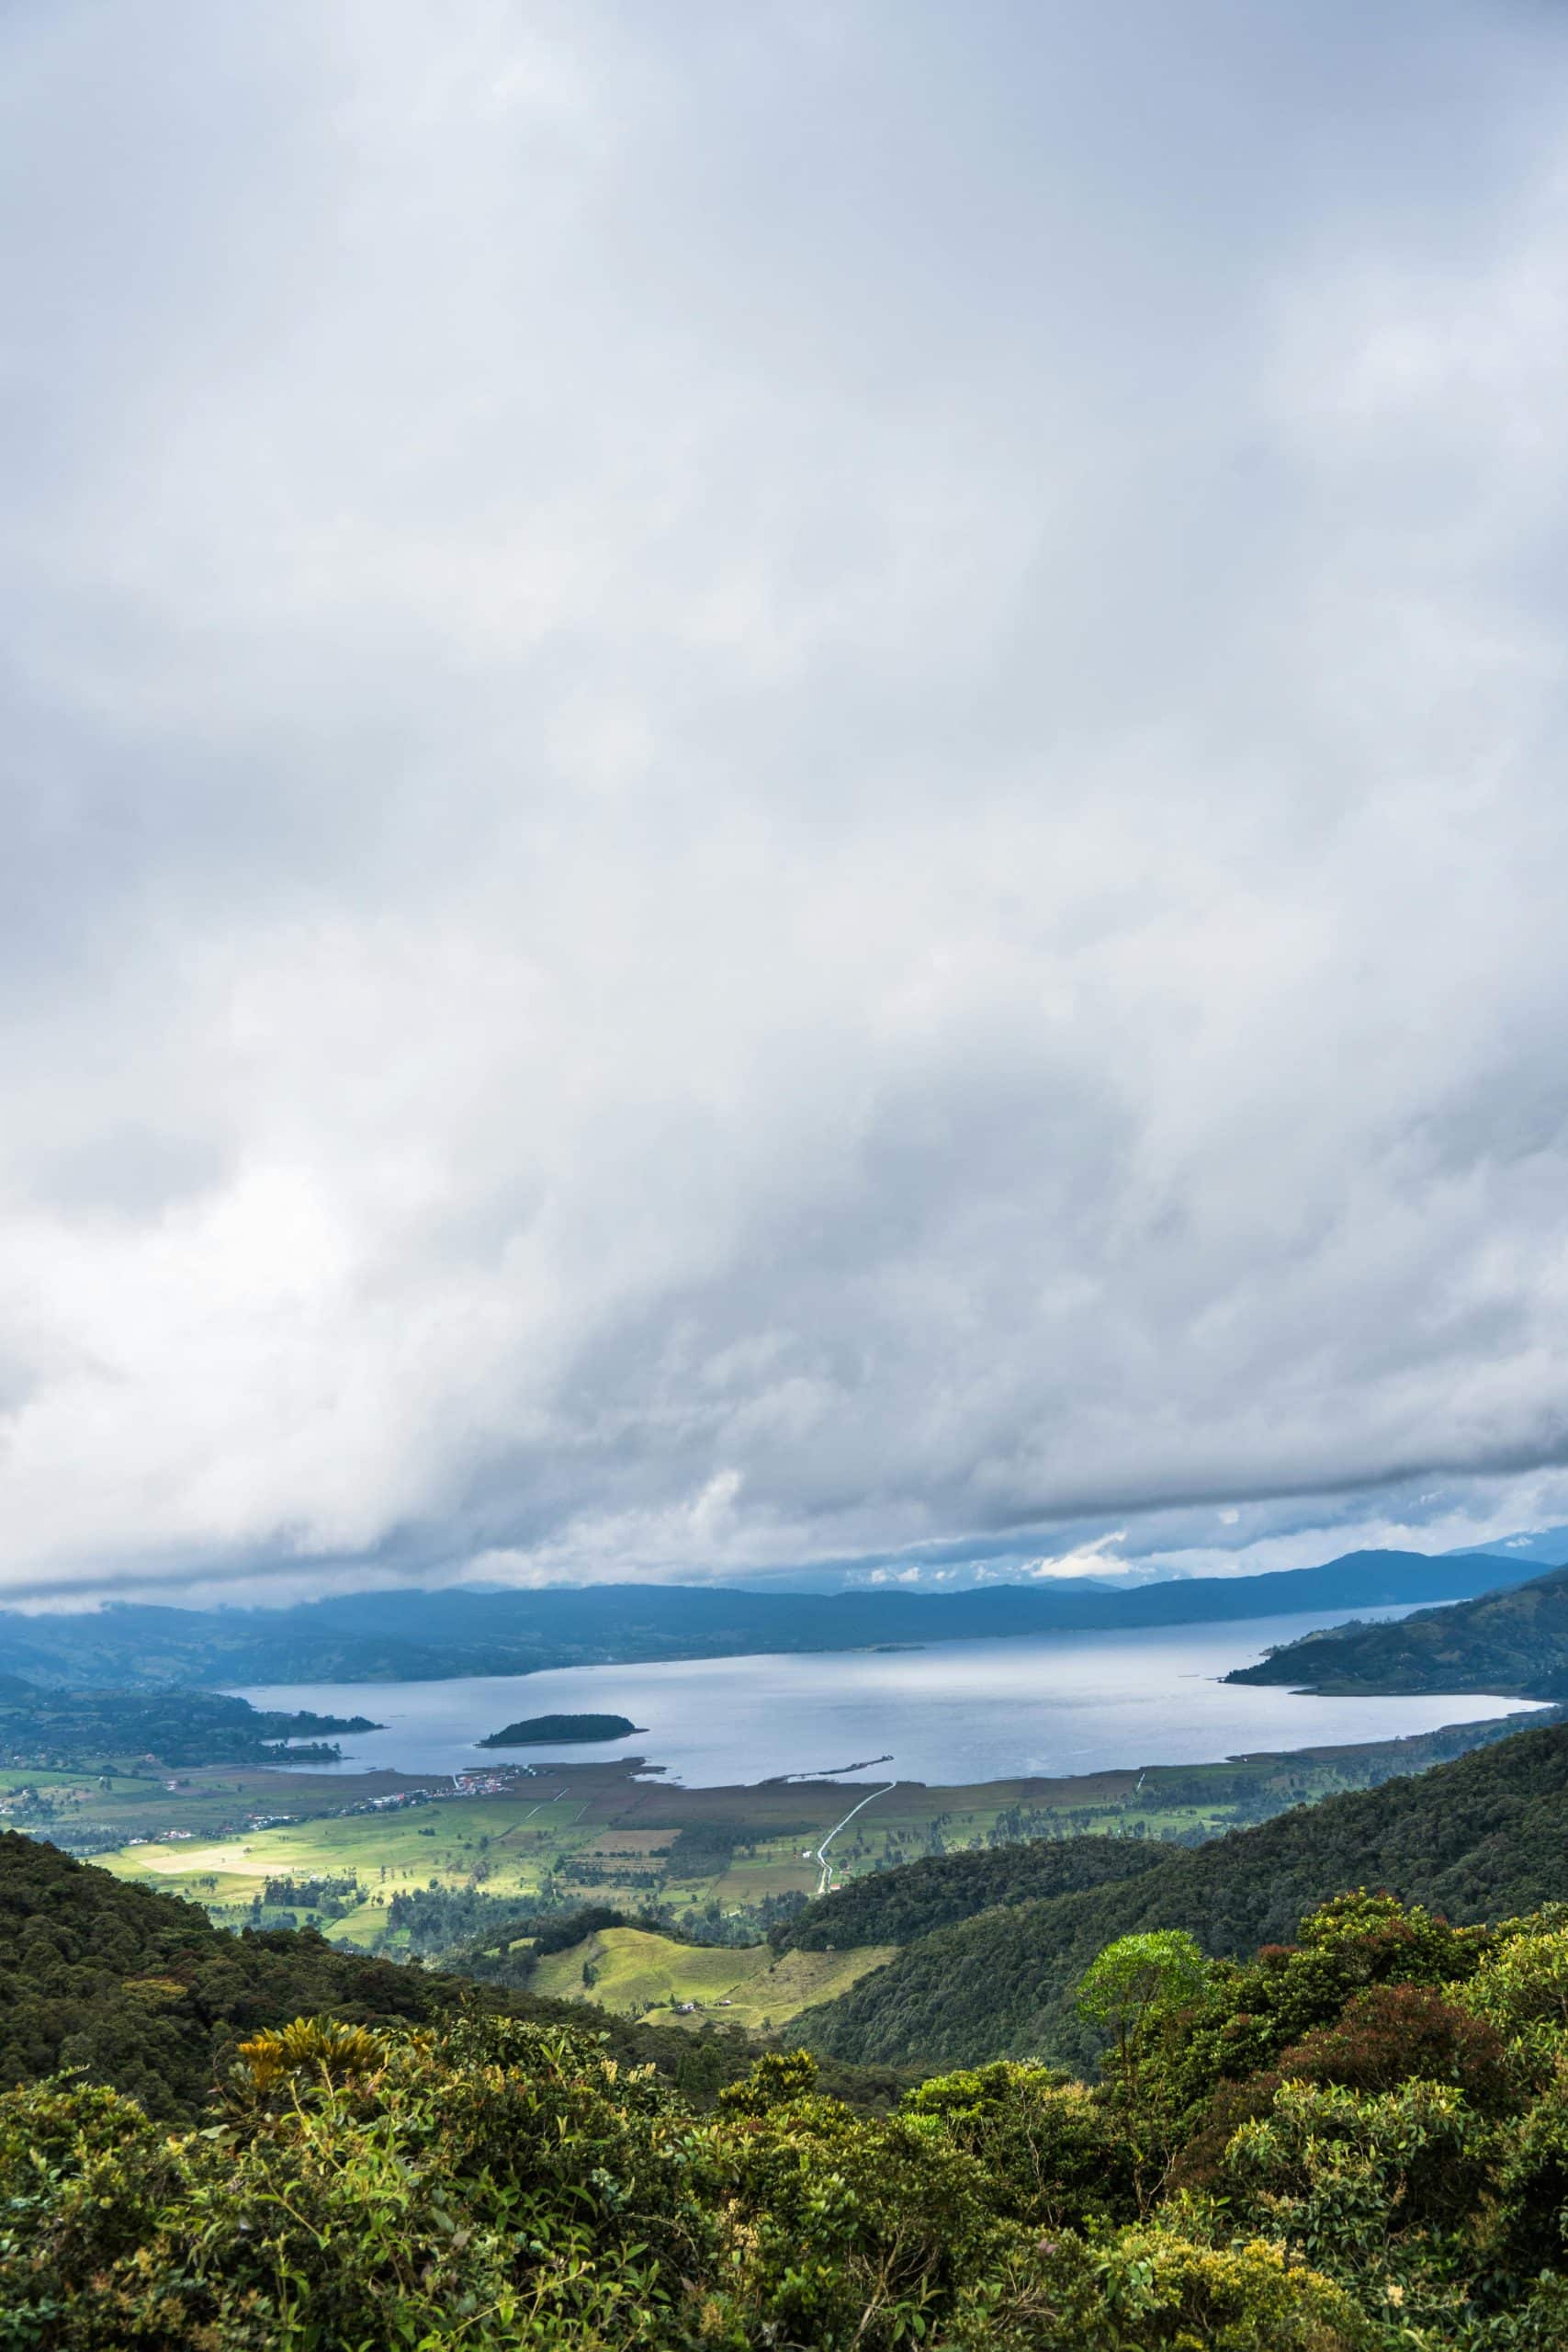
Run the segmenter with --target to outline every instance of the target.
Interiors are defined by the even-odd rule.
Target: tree
[[[1102,1951],[1085,1973],[1077,1992],[1079,2015],[1111,2034],[1116,2042],[1119,2068],[1126,2077],[1134,2074],[1138,2049],[1152,2030],[1164,2029],[1177,2012],[1201,1996],[1209,1978],[1209,1965],[1191,1935],[1181,1929],[1163,1929],[1124,1936]]]

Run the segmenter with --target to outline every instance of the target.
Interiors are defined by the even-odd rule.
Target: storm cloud
[[[1568,18],[1508,0],[1091,6],[1085,0],[647,7],[434,0],[19,0],[0,24],[5,851],[0,875],[0,1580],[17,1594],[214,1582],[256,1597],[386,1572],[523,1577],[728,1574],[810,1562],[1058,1553],[1128,1527],[1199,1552],[1313,1522],[1490,1528],[1568,1507],[1568,808],[1563,650],[1568,641]]]

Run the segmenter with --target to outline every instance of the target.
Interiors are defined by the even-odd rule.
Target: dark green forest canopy
[[[334,1761],[342,1753],[325,1736],[378,1729],[364,1716],[344,1717],[256,1710],[240,1697],[191,1689],[149,1693],[98,1690],[49,1690],[10,1679],[0,1683],[0,1761],[7,1765],[71,1768],[149,1758],[174,1768],[214,1763],[266,1763],[277,1760],[284,1743],[312,1742],[312,1746],[290,1750],[295,1760]]]
[[[1128,1839],[1086,1835],[1048,1841],[1039,1840],[923,1859],[906,1866],[868,1874],[812,1903],[796,1917],[775,1929],[771,1939],[778,1948],[820,1951],[887,1944],[903,1945],[993,1907],[1066,1894],[1136,1877],[1160,1865],[1161,1849]]]
[[[1391,1623],[1348,1623],[1282,1646],[1252,1667],[1235,1669],[1224,1679],[1232,1682],[1273,1685],[1356,1695],[1383,1692],[1478,1691],[1568,1702],[1568,1570],[1559,1569],[1524,1584]]]
[[[1349,1893],[1307,1917],[1296,1942],[1235,1964],[1206,1962],[1180,1934],[1133,1939],[1104,1953],[1083,1991],[1088,2007],[1121,2018],[1103,2081],[1093,2089],[1035,2064],[1005,2062],[924,2080],[882,2113],[842,2105],[803,2052],[767,2052],[701,2109],[579,2024],[475,2010],[435,2012],[423,2030],[303,2015],[245,2037],[199,2129],[172,2133],[134,2102],[77,2078],[0,2093],[0,2307],[6,2341],[28,2352],[273,2352],[276,2346],[460,2346],[463,2352],[1557,2352],[1568,2325],[1568,2102],[1562,2085],[1568,1914],[1458,1929],[1390,1898]]]
[[[1095,1886],[984,1911],[918,1939],[835,2002],[805,2013],[795,2029],[811,2048],[860,2063],[953,2064],[1024,2052],[1079,2064],[1092,2062],[1098,2046],[1074,2012],[1071,1989],[1100,1949],[1126,1933],[1158,1928],[1188,1928],[1210,1954],[1235,1954],[1291,1937],[1303,1914],[1346,1886],[1384,1887],[1462,1922],[1510,1916],[1568,1897],[1568,1726],[1525,1732],[1422,1774],[1302,1807],[1191,1850],[1160,1853],[1154,1867]],[[865,1903],[864,1918],[897,1917],[901,1871],[844,1893]],[[789,1933],[806,1942],[835,1918],[838,1895],[807,1908]]]

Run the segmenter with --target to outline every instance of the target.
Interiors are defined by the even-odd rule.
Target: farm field
[[[806,2007],[838,1996],[863,1975],[895,1956],[892,1946],[834,1952],[773,1951],[766,1945],[729,1949],[685,1946],[656,1933],[624,1927],[604,1929],[565,1951],[541,1960],[529,1980],[529,1990],[552,1997],[584,2000],[637,2019],[657,2009],[674,2009],[676,2021],[697,2029],[708,2021],[761,2030],[782,2026]]]
[[[91,1852],[116,1874],[200,1901],[220,1925],[316,1923],[335,1940],[386,1950],[435,1952],[469,1939],[495,1919],[495,1905],[564,1908],[591,1902],[761,1926],[769,1903],[817,1891],[822,1842],[852,1807],[860,1807],[827,1848],[832,1883],[933,1853],[1031,1838],[1101,1834],[1197,1841],[1306,1801],[1409,1771],[1476,1743],[1476,1725],[1407,1741],[962,1787],[821,1781],[687,1790],[633,1760],[489,1769],[460,1788],[445,1776],[301,1773],[224,1766],[171,1773],[0,1775],[0,1821]],[[417,1929],[398,1896],[421,1899]]]

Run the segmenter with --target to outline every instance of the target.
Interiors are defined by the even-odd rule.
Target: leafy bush
[[[1353,1996],[1337,2023],[1318,2028],[1280,2055],[1277,2070],[1281,2076],[1379,2094],[1415,2079],[1457,2086],[1478,2111],[1493,2112],[1507,2103],[1511,2089],[1503,2038],[1494,2026],[1428,1985],[1398,1984],[1372,1986]]]
[[[992,2210],[1010,2217],[1058,2229],[1129,2218],[1134,2208],[1134,2160],[1127,2137],[1107,2102],[1050,2068],[998,2061],[987,2066],[932,2079],[906,2095],[902,2114],[942,2133],[984,2164]]]
[[[1522,1931],[1506,1935],[1456,1996],[1464,2007],[1496,2031],[1504,2039],[1516,2067],[1527,2078],[1541,2084],[1549,2077],[1568,2023],[1568,1928],[1553,1927],[1543,1932]]]
[[[557,2352],[750,2352],[753,2346],[881,2352],[923,2344],[964,2352],[1118,2352],[1203,2345],[1237,2352],[1349,2352],[1371,2340],[1349,2296],[1276,2245],[1206,2243],[1159,2227],[1087,2236],[1055,2223],[1070,2209],[1084,2216],[1109,2128],[1088,2092],[1024,2068],[923,2086],[895,2116],[860,2116],[816,2090],[810,2061],[772,2054],[705,2120],[646,2070],[624,2070],[593,2039],[494,2018],[387,2033],[304,2018],[250,2040],[213,2123],[172,2139],[119,2094],[78,2083],[36,2086],[0,2098],[0,2298],[5,2342],[30,2352],[326,2352],[326,2347],[557,2347]]]
[[[1355,2270],[1370,2256],[1383,2255],[1396,2233],[1452,2225],[1476,2203],[1490,2148],[1484,2128],[1452,2086],[1411,2082],[1385,2094],[1361,2095],[1337,2085],[1286,2083],[1278,2090],[1268,2116],[1241,2126],[1229,2146],[1224,2170],[1236,2210],[1257,2227],[1302,2248],[1311,2260]]]
[[[562,2005],[498,2015],[499,1994],[333,1954],[309,1938],[222,1938],[203,1917],[53,1857],[12,1873],[0,1962],[19,2013],[0,2012],[0,2045],[23,2076],[87,2038],[90,2064],[139,2086],[158,2057],[220,2070],[220,2096],[186,2115],[74,2073],[0,2096],[0,2347],[31,2352],[1559,2352],[1568,2338],[1568,1928],[1562,1909],[1457,1929],[1431,1912],[1358,1890],[1309,1910],[1299,1935],[1242,1962],[1205,1959],[1192,1936],[1152,1928],[1090,1956],[1077,1995],[1115,2040],[1096,2086],[1029,2060],[988,2062],[907,2087],[892,2113],[849,2107],[812,2053],[672,2033],[696,2105],[647,2064],[633,2030]],[[301,2015],[264,2004],[300,1981],[333,1996]],[[348,1997],[404,1987],[407,2007]]]

